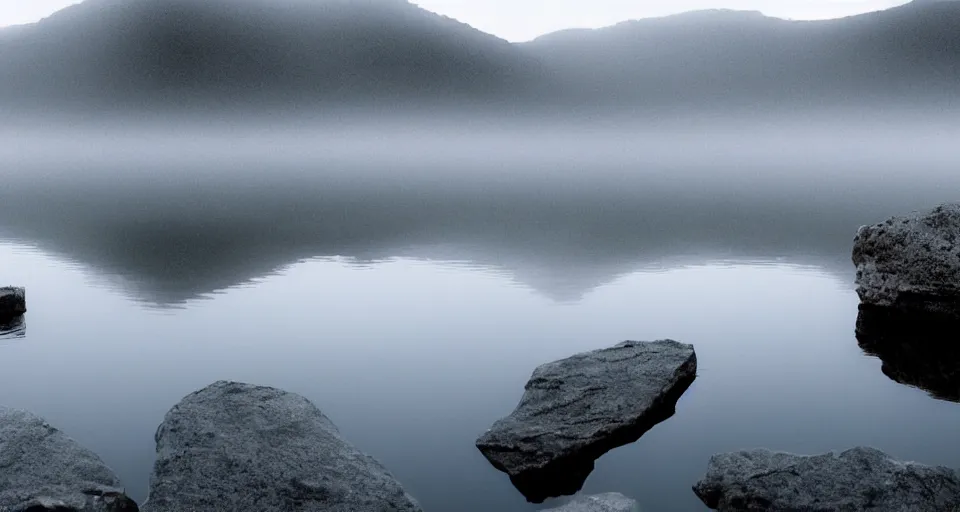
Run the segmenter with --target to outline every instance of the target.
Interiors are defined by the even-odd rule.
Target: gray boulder
[[[619,493],[609,493],[607,494],[581,497],[571,501],[565,505],[557,508],[549,509],[543,512],[641,512],[637,502]]]
[[[960,317],[960,204],[938,206],[933,211],[892,218],[881,224],[861,227],[854,241],[853,261],[857,268],[857,290],[862,302],[867,305],[937,312]]]
[[[477,447],[495,468],[508,474],[513,484],[530,502],[541,503],[548,498],[576,494],[594,468],[595,460],[610,450],[636,441],[651,428],[674,414],[676,402],[696,378],[697,360],[693,346],[669,340],[653,342],[626,342],[612,348],[585,353],[544,365],[536,369],[517,408],[507,417],[498,421],[476,441]]]
[[[332,422],[303,396],[272,388],[222,381],[187,396],[167,413],[156,434],[157,457],[144,510],[151,512],[234,512],[252,511],[263,512],[296,510],[306,512],[420,512],[420,506],[375,459],[357,450],[342,437]]]
[[[0,287],[0,319],[9,319],[26,313],[25,289],[16,287]]]
[[[61,512],[137,512],[138,506],[126,496],[117,477],[99,457],[38,417],[26,411],[0,408],[0,512],[41,512],[46,510]]]
[[[804,456],[760,450],[717,455],[710,460],[706,477],[694,486],[694,492],[709,508],[721,511],[800,511],[813,512],[846,511],[898,512],[915,511],[955,511],[960,507],[960,475],[951,469],[898,461],[878,450],[860,447],[847,451],[837,456],[831,453],[815,456]]]

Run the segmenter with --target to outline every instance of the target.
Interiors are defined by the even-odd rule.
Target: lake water
[[[776,139],[739,145],[716,134],[631,145],[623,136],[588,145],[568,137],[521,150],[502,141],[440,154],[413,144],[391,154],[376,142],[365,152],[329,142],[325,152],[307,144],[251,149],[239,135],[201,143],[184,138],[132,148],[117,133],[96,143],[63,139],[53,152],[26,135],[7,135],[0,156],[0,283],[27,286],[29,310],[24,326],[0,338],[0,404],[34,410],[100,455],[119,474],[133,497],[143,500],[154,457],[153,433],[168,409],[187,394],[221,378],[244,381],[300,392],[318,405],[356,446],[378,458],[429,511],[531,511],[563,501],[531,506],[473,447],[477,436],[516,405],[531,371],[540,364],[627,340],[675,339],[696,345],[700,376],[678,404],[676,414],[631,445],[613,451],[599,460],[583,492],[623,492],[651,511],[702,510],[691,490],[713,453],[758,447],[813,454],[868,444],[909,460],[960,467],[960,406],[887,379],[878,359],[863,354],[854,335],[858,304],[849,252],[857,226],[957,198],[960,158],[929,133],[890,146],[879,132],[865,138],[807,137],[803,148]]]

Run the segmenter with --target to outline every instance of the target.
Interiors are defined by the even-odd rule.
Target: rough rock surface
[[[419,505],[375,459],[359,451],[341,437],[336,427],[317,407],[301,396],[277,389],[222,381],[189,395],[169,411],[156,434],[157,458],[150,481],[149,496],[142,509],[151,512],[223,511],[380,512],[421,511]]]
[[[637,502],[619,493],[610,493],[598,495],[581,497],[571,501],[561,507],[549,509],[543,512],[639,512],[640,508]]]
[[[24,314],[26,311],[25,290],[23,288],[11,287],[0,287],[0,319],[7,319]]]
[[[137,505],[125,495],[118,479],[99,457],[38,417],[26,411],[0,408],[0,512],[41,512],[46,510],[60,512],[134,512],[138,510]]]
[[[517,408],[507,417],[498,421],[477,440],[477,447],[496,468],[508,474],[516,488],[531,502],[541,503],[548,498],[576,494],[594,468],[595,460],[612,449],[636,441],[651,428],[674,414],[676,402],[696,378],[697,360],[693,346],[670,340],[653,342],[626,342],[612,348],[585,353],[544,365],[536,369]]]
[[[844,452],[838,456],[831,453],[814,456],[804,456],[760,450],[717,455],[710,459],[707,476],[694,486],[694,491],[709,508],[721,511],[799,511],[810,512],[865,511],[882,512],[937,511],[952,512],[960,509],[960,476],[954,470],[898,461],[878,450],[860,447]]]
[[[960,402],[960,320],[934,313],[905,311],[895,308],[884,308],[861,305],[857,320],[856,333],[859,345],[867,354],[878,357],[883,363],[882,370],[885,375],[896,382],[925,390],[937,399]]]
[[[858,293],[862,302],[869,305],[931,311],[960,317],[960,204],[941,205],[928,213],[917,213],[910,216],[893,218],[881,224],[861,227],[854,241],[853,261],[857,268]]]

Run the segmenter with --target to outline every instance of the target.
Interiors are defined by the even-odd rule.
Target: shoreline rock
[[[897,383],[922,389],[935,398],[960,403],[960,346],[957,342],[957,337],[960,332],[960,320],[933,313],[909,312],[897,309],[860,305],[856,327],[856,336],[860,347],[867,354],[879,358],[882,362],[882,372],[889,378]]]
[[[19,410],[0,408],[0,510],[14,512],[37,512],[44,510],[63,512],[135,512],[139,510],[135,502],[127,496],[116,475],[98,456],[34,414]]]
[[[960,317],[960,204],[945,204],[927,212],[892,218],[880,224],[861,227],[855,238],[852,259],[857,268],[857,291],[862,303],[873,306],[892,307],[917,311],[926,311]]]
[[[640,512],[639,504],[636,501],[618,493],[609,493],[600,495],[584,496],[573,500],[562,506],[545,510],[542,512]]]
[[[541,503],[548,498],[577,494],[594,468],[595,460],[611,450],[634,442],[656,425],[672,416],[677,402],[696,378],[697,360],[693,346],[670,340],[653,342],[625,342],[611,348],[584,353],[541,366],[535,370],[516,409],[507,417],[498,421],[476,441],[477,447],[495,468],[508,474],[513,484],[530,502]]]
[[[960,475],[952,469],[899,461],[876,449],[860,447],[835,455],[831,453],[809,456],[773,452],[769,450],[755,450],[716,455],[710,459],[707,475],[692,488],[707,507],[722,512],[758,510],[827,512],[836,510],[890,512],[911,510],[952,511],[960,507]]]
[[[25,289],[21,287],[0,287],[0,321],[9,321],[14,318],[21,316],[26,313]]]
[[[169,411],[156,433],[157,457],[151,477],[148,499],[143,506],[144,512],[176,512],[202,510],[207,512],[317,510],[337,510],[359,512],[422,512],[419,505],[376,459],[359,451],[345,440],[331,421],[315,406],[302,396],[277,389],[233,382],[220,381],[187,396]]]

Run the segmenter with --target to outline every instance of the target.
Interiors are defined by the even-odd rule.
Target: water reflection
[[[26,335],[26,321],[24,316],[20,316],[12,319],[0,319],[0,343],[14,339],[23,339]]]
[[[363,266],[397,257],[461,262],[502,271],[554,301],[575,302],[591,291],[635,270],[668,269],[718,260],[762,260],[811,265],[847,275],[850,241],[858,226],[890,213],[879,207],[850,208],[839,198],[831,204],[803,204],[803,194],[792,190],[796,197],[732,194],[704,198],[669,195],[655,182],[619,188],[617,183],[599,183],[572,193],[562,184],[466,187],[442,190],[427,183],[370,183],[348,186],[335,179],[318,176],[310,179],[252,183],[241,180],[193,181],[191,188],[145,183],[120,189],[103,180],[94,187],[80,185],[0,189],[0,238],[31,245],[97,270],[100,275],[118,276],[132,296],[161,305],[175,305],[275,273],[296,262],[315,257],[341,257]]]
[[[637,270],[666,269],[719,260],[758,260],[815,266],[848,278],[851,239],[860,225],[948,200],[960,184],[953,145],[926,126],[923,139],[906,126],[894,133],[915,146],[896,145],[897,137],[876,128],[864,127],[861,152],[835,142],[836,125],[771,132],[766,124],[731,131],[720,121],[717,128],[663,130],[658,126],[502,128],[489,133],[463,129],[438,134],[437,125],[390,125],[384,128],[327,126],[197,128],[192,126],[51,129],[35,133],[1,132],[0,239],[31,245],[94,269],[102,276],[117,276],[130,295],[161,306],[176,305],[277,273],[293,263],[315,257],[343,257],[361,266],[398,257],[463,262],[501,272],[557,302],[576,302],[599,287]]]
[[[856,333],[859,344],[866,353],[882,359],[882,372],[896,382],[925,390],[934,398],[960,403],[960,320],[931,313],[906,312],[898,309],[873,307],[861,305],[857,321]]]
[[[951,442],[960,427],[960,408],[888,382],[855,344],[851,327],[859,299],[847,283],[817,268],[781,266],[694,266],[662,272],[634,273],[593,291],[576,304],[558,304],[510,281],[504,274],[402,258],[360,269],[347,258],[317,259],[294,265],[249,287],[233,287],[211,300],[190,302],[186,310],[155,312],[102,287],[96,273],[35,250],[0,245],[0,282],[17,282],[31,290],[30,334],[26,342],[14,342],[0,350],[0,404],[37,411],[100,455],[118,474],[133,496],[144,500],[155,454],[153,435],[168,409],[190,392],[223,378],[280,387],[303,394],[321,408],[353,443],[382,462],[428,510],[468,512],[533,512],[561,504],[531,505],[473,446],[478,435],[516,406],[519,391],[539,364],[610,345],[610,340],[674,338],[695,344],[702,363],[699,377],[677,405],[677,414],[633,443],[607,453],[598,460],[582,491],[588,495],[616,491],[640,499],[644,510],[683,512],[703,508],[688,486],[702,476],[705,462],[714,453],[761,445],[802,453],[825,452],[840,446],[873,445],[906,459],[960,467],[960,448]],[[91,414],[90,397],[108,397],[109,405]]]

